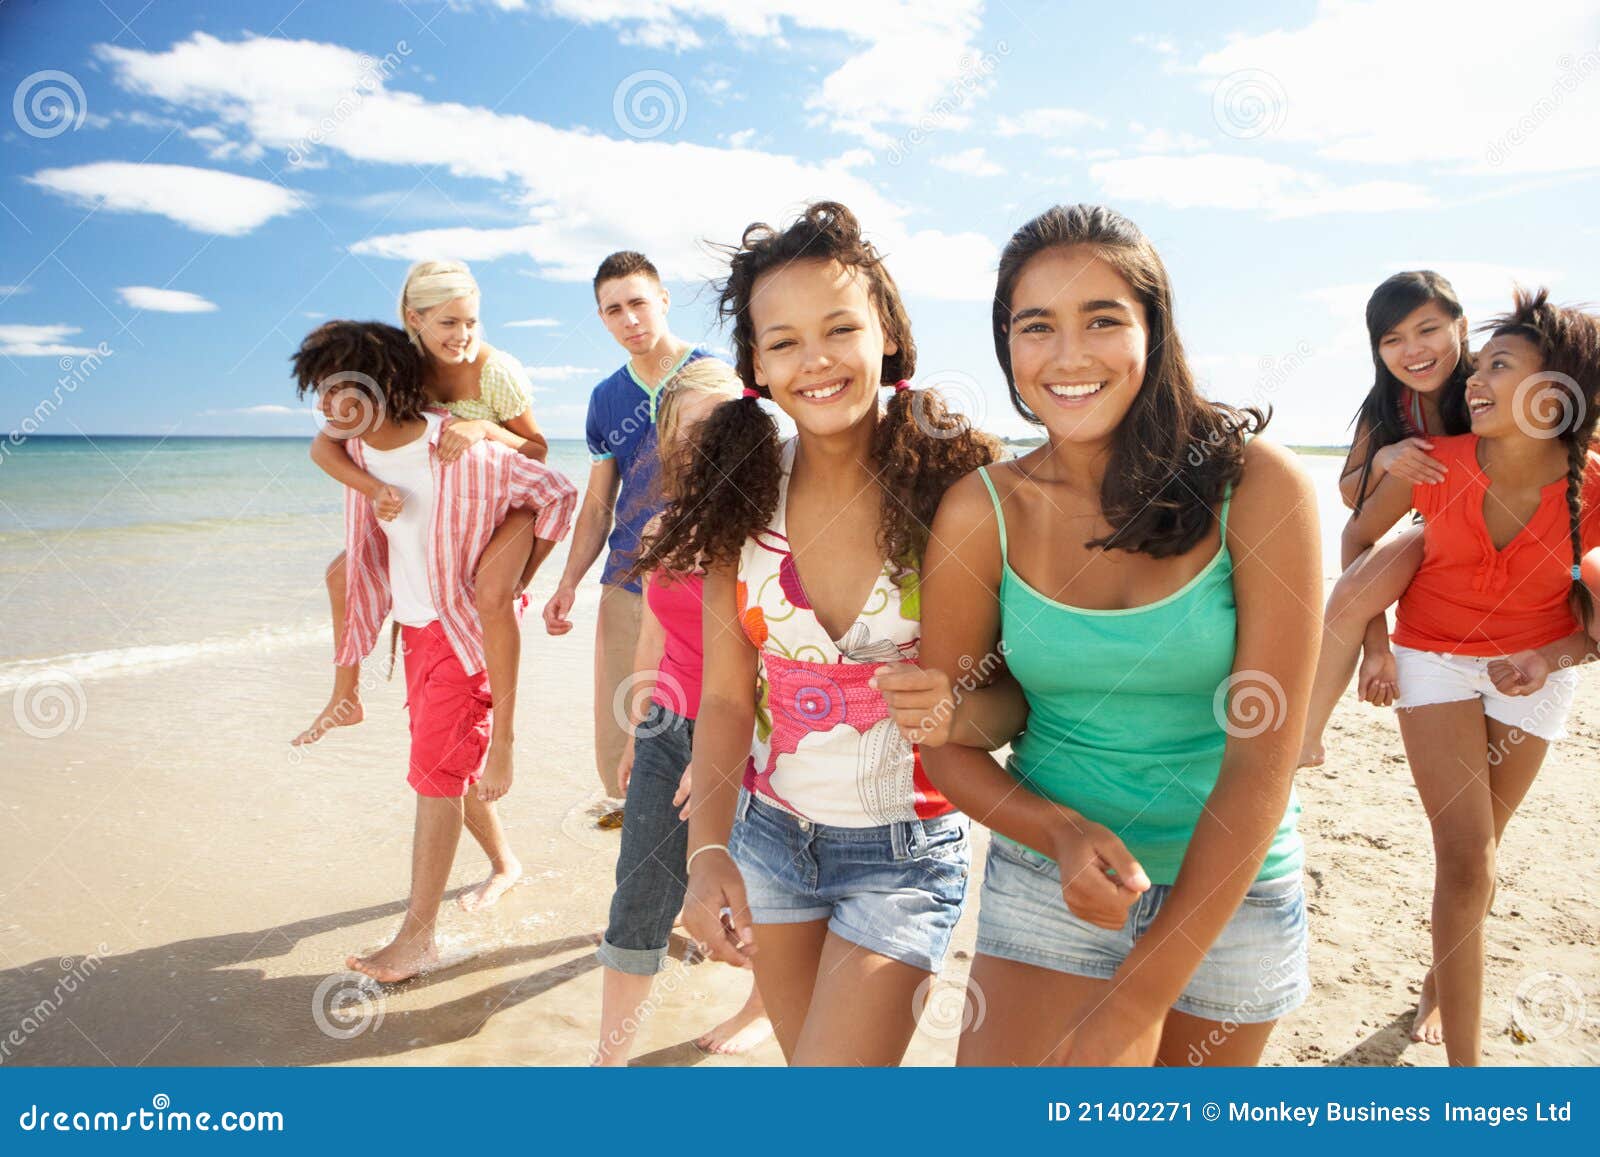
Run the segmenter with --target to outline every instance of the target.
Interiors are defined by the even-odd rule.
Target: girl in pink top
[[[786,229],[749,226],[719,289],[747,396],[719,407],[697,433],[697,451],[643,554],[648,565],[675,570],[704,566],[705,681],[693,756],[686,927],[717,960],[751,962],[777,1038],[790,1064],[898,1064],[964,900],[968,862],[965,820],[927,782],[912,743],[896,726],[874,681],[887,665],[903,676],[920,640],[918,570],[933,512],[951,482],[997,456],[995,444],[946,411],[933,392],[905,388],[916,363],[910,325],[893,280],[847,207],[824,201]],[[795,425],[798,435],[786,445],[760,400],[769,397]]]
[[[597,955],[604,967],[601,1028],[594,1063],[604,1066],[626,1066],[636,1033],[648,1014],[647,1002],[655,975],[666,966],[671,929],[684,901],[688,828],[678,809],[688,796],[687,771],[701,695],[702,663],[702,579],[698,573],[660,569],[644,573],[645,599],[633,673],[619,688],[612,707],[630,735],[618,767],[618,780],[626,801],[610,918]],[[738,394],[739,385],[731,367],[718,358],[700,358],[680,370],[659,403],[656,424],[663,488],[670,493],[674,474],[673,463],[693,446],[688,436],[712,409]],[[745,1051],[771,1035],[759,997],[753,989],[743,1008],[696,1041],[705,1050],[732,1054]]]

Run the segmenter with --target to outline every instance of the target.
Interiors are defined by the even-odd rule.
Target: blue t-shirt
[[[659,464],[655,436],[656,403],[661,389],[684,363],[713,355],[711,350],[694,346],[653,390],[640,380],[629,362],[597,385],[591,393],[586,424],[586,438],[592,461],[616,460],[621,481],[612,531],[608,539],[609,551],[601,577],[602,584],[619,585],[632,592],[641,593],[638,581],[621,583],[621,577],[631,564],[643,530],[658,510],[655,492]]]

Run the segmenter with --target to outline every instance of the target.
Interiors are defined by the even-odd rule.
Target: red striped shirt
[[[564,475],[501,444],[482,440],[449,464],[438,458],[438,437],[449,418],[430,434],[430,455],[436,492],[427,561],[434,602],[445,636],[468,675],[484,669],[481,624],[474,601],[473,582],[478,561],[493,534],[512,507],[536,508],[535,536],[557,542],[569,533],[577,500],[576,487]],[[387,538],[380,528],[371,500],[358,491],[346,489],[346,612],[343,642],[334,659],[339,666],[357,665],[373,649],[383,622],[391,610]],[[355,464],[366,469],[361,439],[350,439],[344,445]]]

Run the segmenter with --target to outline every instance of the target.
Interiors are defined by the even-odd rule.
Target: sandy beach
[[[368,1000],[342,975],[345,954],[384,943],[398,923],[407,887],[413,798],[402,782],[406,745],[401,683],[372,678],[365,724],[337,732],[299,759],[286,743],[321,701],[327,678],[325,645],[301,644],[84,681],[76,728],[47,739],[22,734],[9,711],[0,716],[0,743],[6,752],[0,943],[0,1059],[9,1064],[158,1065],[584,1065],[598,1025],[600,978],[594,943],[607,913],[618,835],[592,826],[597,797],[586,724],[594,600],[585,600],[566,640],[526,631],[518,777],[503,814],[527,876],[495,909],[469,917],[447,900],[442,939],[453,964]],[[1444,1052],[1406,1039],[1426,952],[1432,852],[1391,714],[1345,701],[1331,726],[1328,764],[1300,775],[1313,943],[1311,1001],[1281,1024],[1264,1057],[1268,1064],[1438,1065]],[[1591,1064],[1600,1061],[1600,907],[1589,822],[1600,801],[1600,680],[1586,678],[1571,724],[1512,825],[1502,852],[1499,896],[1488,933],[1485,1061],[1492,1064]],[[741,1003],[747,977],[723,965],[677,963],[663,975],[636,1054],[639,1065],[781,1064],[775,1043],[738,1058],[704,1056],[691,1040]],[[977,920],[971,903],[906,1063],[938,1066],[952,1061],[961,1018],[984,1013],[961,998]],[[451,895],[484,875],[483,856],[464,837]],[[1508,1033],[1517,1001],[1532,1039],[1520,1044]]]

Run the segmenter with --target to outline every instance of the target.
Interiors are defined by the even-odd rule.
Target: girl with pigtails
[[[1494,895],[1496,852],[1509,820],[1534,781],[1551,742],[1562,737],[1576,684],[1574,665],[1595,656],[1595,592],[1600,589],[1600,456],[1592,442],[1600,412],[1600,320],[1576,309],[1555,307],[1542,290],[1517,293],[1512,311],[1492,321],[1465,392],[1472,432],[1433,440],[1433,456],[1446,468],[1439,482],[1417,485],[1396,474],[1385,477],[1364,501],[1352,525],[1366,544],[1375,541],[1413,508],[1424,517],[1422,565],[1399,602],[1393,643],[1399,683],[1399,726],[1418,791],[1432,827],[1436,866],[1432,913],[1433,959],[1417,1020],[1426,1040],[1438,1031],[1451,1064],[1476,1065],[1481,1055],[1484,948],[1483,927]]]
[[[897,1065],[911,1040],[930,975],[939,969],[964,901],[969,864],[967,821],[926,777],[916,748],[897,727],[874,680],[887,664],[909,676],[919,645],[919,567],[933,513],[951,483],[997,457],[997,446],[927,392],[908,389],[916,359],[910,324],[894,281],[846,206],[821,201],[788,227],[749,226],[719,287],[719,314],[731,324],[744,397],[723,404],[705,420],[657,530],[641,551],[640,570],[705,571],[703,696],[693,743],[685,925],[717,960],[750,964],[785,1057],[792,1064]],[[798,434],[782,442],[767,399],[793,421]]]

